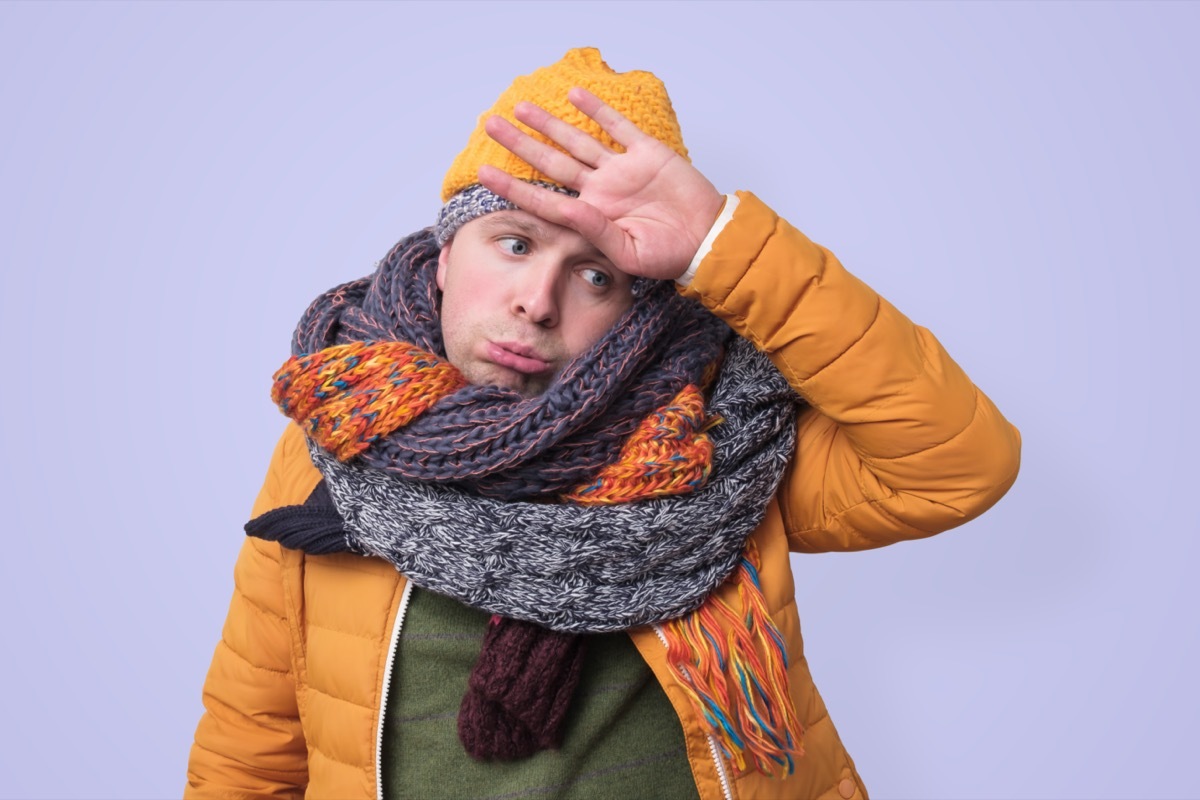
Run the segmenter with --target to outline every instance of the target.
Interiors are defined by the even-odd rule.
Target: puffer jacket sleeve
[[[307,781],[306,748],[299,716],[296,689],[291,666],[290,630],[287,624],[279,545],[247,536],[235,567],[235,588],[227,618],[203,690],[204,713],[198,725],[190,755],[185,798],[302,798]],[[296,457],[294,437],[283,437],[276,448],[268,474],[253,511],[254,516],[276,506],[288,476],[285,464]]]
[[[739,205],[683,293],[698,299],[768,355],[810,406],[800,414],[798,447],[778,496],[792,550],[807,552],[859,550],[932,535],[972,519],[993,505],[1014,482],[1019,465],[1020,435],[950,357],[930,332],[912,323],[892,305],[843,268],[831,252],[809,240],[750,193],[739,193]]]

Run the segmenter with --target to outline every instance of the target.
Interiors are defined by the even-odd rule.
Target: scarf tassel
[[[754,542],[749,541],[734,576],[741,613],[714,594],[699,610],[664,625],[671,671],[727,757],[741,773],[754,769],[770,777],[780,771],[785,777],[795,772],[795,759],[803,755],[802,729],[790,699],[786,651],[781,635],[768,614],[758,578],[759,557]]]

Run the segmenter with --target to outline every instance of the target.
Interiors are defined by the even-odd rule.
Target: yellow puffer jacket
[[[1017,476],[1020,443],[1017,432],[957,366],[930,333],[911,322],[753,196],[743,193],[732,220],[721,233],[684,294],[698,299],[765,352],[811,405],[800,417],[798,451],[754,536],[762,558],[761,581],[768,606],[788,645],[792,696],[805,730],[805,755],[788,781],[749,774],[738,777],[717,753],[665,665],[665,648],[651,628],[630,633],[679,715],[697,788],[703,800],[726,798],[859,798],[866,792],[812,681],[804,655],[788,553],[865,549],[932,535],[978,516],[1002,496]],[[248,538],[235,568],[235,595],[204,687],[205,714],[199,723],[190,759],[186,797],[255,798],[273,797],[370,798],[379,794],[378,764],[389,653],[407,601],[406,582],[388,562],[351,555],[311,556]],[[308,458],[300,429],[291,425],[278,444],[252,515],[304,501],[321,477]]]

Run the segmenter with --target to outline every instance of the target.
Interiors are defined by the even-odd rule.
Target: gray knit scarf
[[[415,583],[479,609],[568,633],[608,632],[675,618],[694,610],[736,567],[748,536],[760,522],[793,453],[799,398],[769,360],[696,303],[679,296],[669,283],[639,281],[633,307],[599,342],[564,368],[544,394],[528,399],[500,387],[469,386],[443,398],[409,424],[373,444],[361,454],[343,463],[310,439],[310,452],[345,526],[345,549],[385,558]],[[299,323],[293,348],[298,357],[346,341],[404,340],[441,356],[435,273],[438,248],[427,230],[401,241],[369,278],[339,287],[317,299]],[[547,502],[588,480],[619,457],[621,445],[644,418],[664,406],[687,384],[697,385],[724,348],[725,355],[704,411],[722,420],[708,431],[715,447],[709,481],[693,493],[603,506]]]
[[[709,431],[714,443],[714,470],[709,482],[696,493],[607,506],[591,506],[496,500],[433,484],[412,481],[352,462],[343,464],[310,441],[312,460],[325,478],[353,550],[389,560],[416,585],[454,598],[469,606],[568,633],[611,632],[678,617],[695,609],[734,570],[749,534],[757,527],[791,457],[795,438],[794,394],[775,368],[744,339],[732,342],[707,410],[724,420]]]

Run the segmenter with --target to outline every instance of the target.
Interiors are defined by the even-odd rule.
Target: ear
[[[447,241],[442,247],[438,257],[438,265],[436,273],[436,280],[439,290],[444,291],[444,285],[446,272],[448,268],[448,262],[452,241]]]

